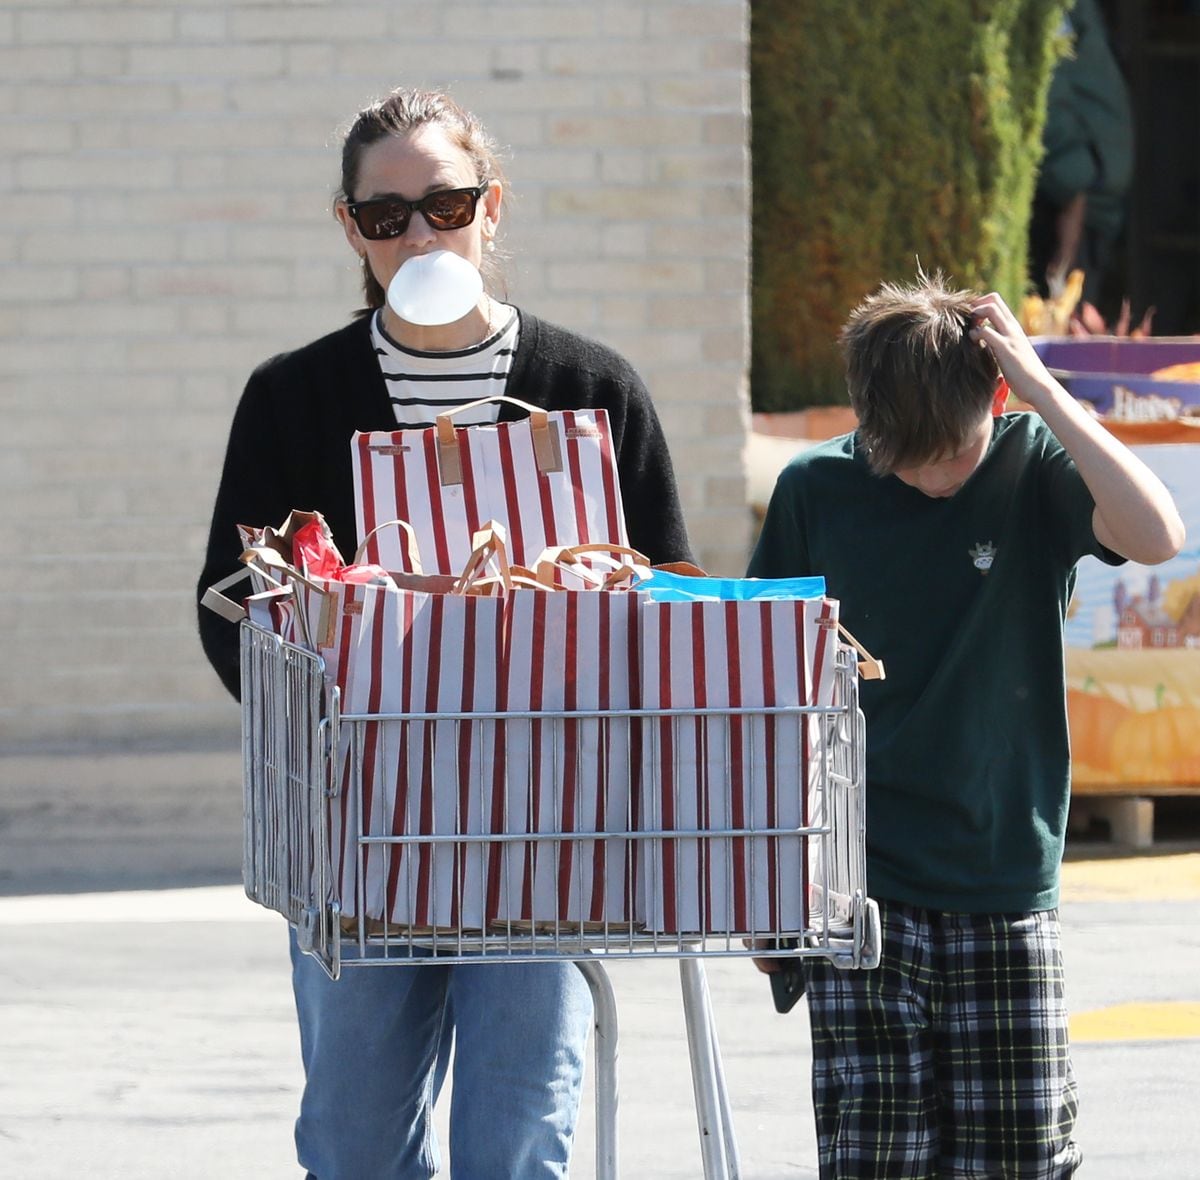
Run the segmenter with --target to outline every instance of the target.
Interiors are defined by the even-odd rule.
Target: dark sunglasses
[[[400,197],[390,196],[349,203],[346,207],[365,239],[372,240],[385,240],[403,235],[407,229],[414,211],[419,211],[432,229],[442,231],[462,228],[473,223],[478,200],[489,188],[488,181],[475,187],[435,191],[416,201],[408,201]]]

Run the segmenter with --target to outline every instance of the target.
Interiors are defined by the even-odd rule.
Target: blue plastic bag
[[[662,570],[651,570],[648,576],[641,579],[634,587],[637,591],[647,593],[652,602],[720,600],[725,601],[748,601],[756,599],[811,599],[825,596],[826,590],[825,579],[821,576],[770,579],[703,577],[677,574]]]

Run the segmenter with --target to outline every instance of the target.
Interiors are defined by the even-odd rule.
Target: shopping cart
[[[872,968],[879,962],[879,917],[865,890],[864,723],[857,702],[856,654],[846,646],[837,653],[835,705],[816,708],[642,710],[599,713],[344,714],[319,658],[248,622],[241,630],[245,815],[244,882],[249,898],[284,915],[295,928],[299,945],[335,978],[348,969],[487,962],[574,961],[586,977],[595,1003],[596,1176],[617,1176],[617,1012],[604,962],[620,958],[678,959],[705,1177],[732,1180],[739,1174],[737,1149],[702,959],[709,957],[823,956],[844,969]],[[621,757],[631,778],[639,765],[659,766],[656,743],[686,743],[716,756],[655,787],[666,807],[640,810],[634,791],[619,818],[603,830],[500,823],[487,832],[466,830],[470,799],[456,805],[453,821],[417,834],[377,823],[366,798],[369,761],[383,739],[423,741],[424,764],[437,766],[436,746],[486,734],[490,749],[527,744],[535,727],[539,745],[555,752],[551,786],[568,775],[570,758]],[[599,851],[624,879],[619,893],[639,906],[599,922],[543,914],[433,925],[396,922],[392,913],[372,918],[370,878],[393,882],[438,857],[461,885],[468,857],[500,857],[507,872],[548,854],[568,892]],[[776,906],[735,909],[698,891],[699,910],[686,921],[659,921],[664,894],[690,886],[683,876],[697,869],[728,879],[736,861],[774,897],[803,893],[802,921],[783,921]],[[807,813],[803,826],[769,826],[755,797],[776,787],[769,766],[796,762],[801,747],[808,768]],[[748,775],[737,772],[727,752],[749,733],[767,755]],[[723,820],[689,826],[663,823],[663,816],[723,816]],[[735,781],[746,798],[734,824],[726,796]],[[503,782],[506,797],[518,799],[536,785],[523,780]],[[468,786],[480,792],[495,789],[494,766]],[[351,866],[352,897],[344,887],[346,847],[358,863]],[[457,913],[480,913],[486,903],[480,878],[478,906],[457,906]],[[689,812],[680,795],[704,796]],[[597,740],[574,741],[583,727]],[[350,828],[337,839],[338,816]]]

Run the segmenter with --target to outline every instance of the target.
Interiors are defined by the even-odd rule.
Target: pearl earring
[[[490,253],[495,251],[496,248],[494,240],[488,239],[485,247],[486,251]]]

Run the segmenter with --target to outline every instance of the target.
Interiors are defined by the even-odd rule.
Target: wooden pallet
[[[1067,833],[1088,831],[1093,820],[1098,819],[1108,824],[1112,843],[1139,849],[1153,847],[1155,801],[1167,797],[1193,796],[1200,799],[1200,786],[1193,785],[1112,783],[1108,784],[1082,784],[1073,789]]]

